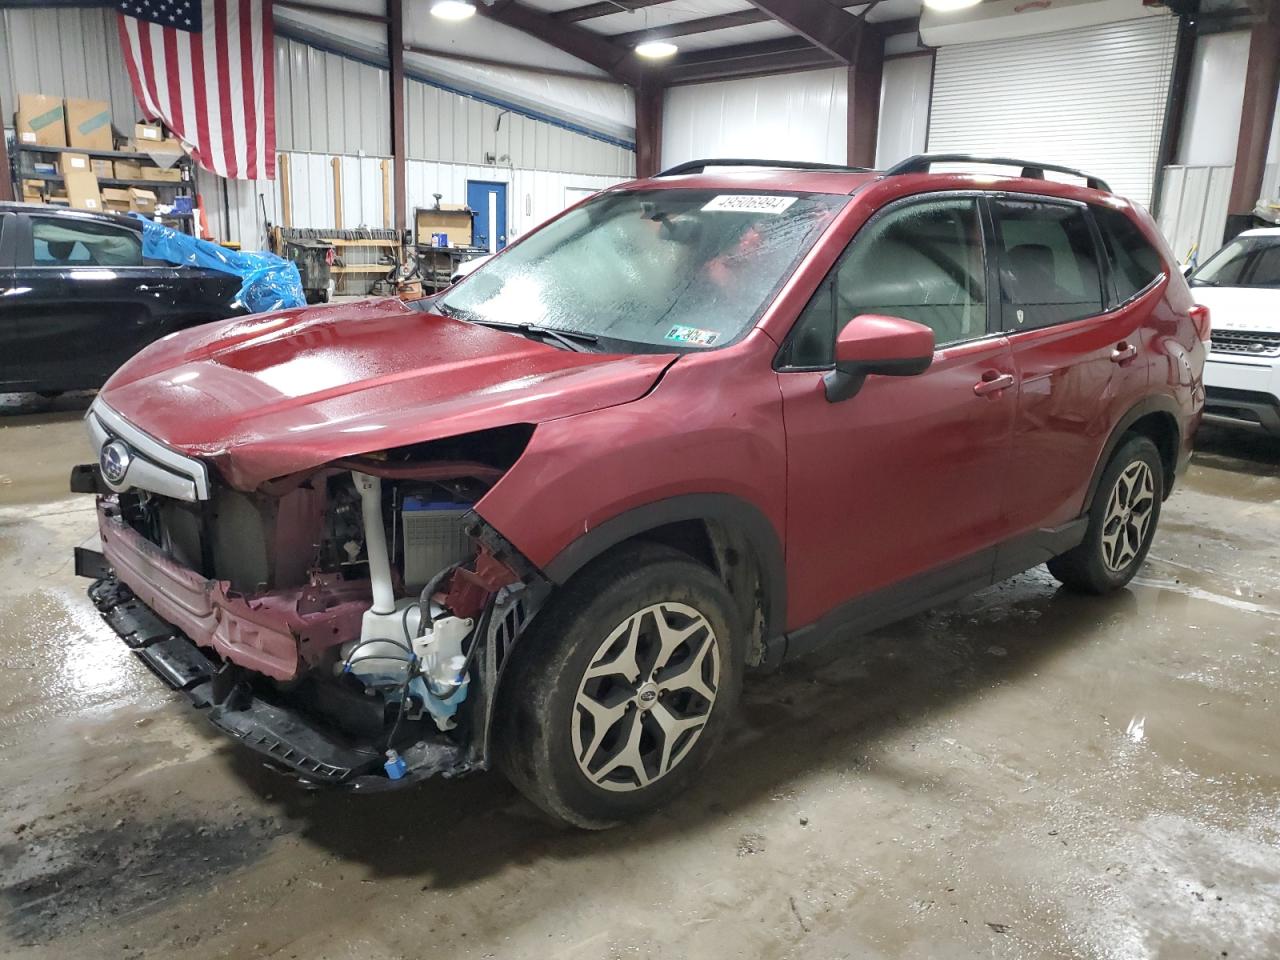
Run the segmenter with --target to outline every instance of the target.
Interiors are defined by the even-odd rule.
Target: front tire
[[[731,719],[741,687],[744,653],[732,601],[722,583],[709,569],[674,549],[652,544],[635,544],[616,549],[579,574],[554,597],[516,649],[501,686],[495,748],[498,766],[531,801],[553,816],[584,829],[602,829],[653,810],[683,792],[709,756]]]
[[[1160,454],[1153,442],[1145,436],[1133,435],[1121,443],[1102,475],[1089,514],[1089,523],[1084,539],[1077,547],[1048,562],[1049,572],[1067,587],[1083,592],[1101,595],[1122,588],[1133,578],[1149,551],[1159,519],[1164,490],[1164,470]]]

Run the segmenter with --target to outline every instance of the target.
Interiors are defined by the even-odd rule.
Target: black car
[[[244,309],[233,305],[242,280],[217,271],[145,259],[142,254],[142,234],[140,222],[125,216],[68,210],[42,205],[0,203],[0,392],[34,391],[46,394],[100,387],[116,368],[148,343],[176,330],[242,313]]]

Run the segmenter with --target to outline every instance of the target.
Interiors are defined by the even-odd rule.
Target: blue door
[[[495,252],[504,248],[507,242],[507,184],[502,182],[480,181],[467,181],[467,205],[475,214],[473,221],[473,245]]]

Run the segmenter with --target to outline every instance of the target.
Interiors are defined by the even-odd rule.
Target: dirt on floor
[[[1167,505],[1151,557],[1131,588],[1101,600],[1066,593],[1040,568],[954,604],[749,681],[736,730],[687,797],[640,823],[594,835],[552,826],[492,773],[373,797],[308,790],[262,767],[155,680],[94,613],[72,571],[71,548],[95,541],[91,500],[66,493],[67,470],[87,457],[78,397],[41,410],[25,398],[0,398],[0,743],[5,801],[0,811],[0,954],[37,958],[458,958],[1277,958],[1280,944],[1280,441],[1207,429],[1191,470]]]

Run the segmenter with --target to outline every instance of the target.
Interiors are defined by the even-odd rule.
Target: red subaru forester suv
[[[768,161],[698,161],[605,191],[559,215],[438,296],[409,305],[389,299],[278,312],[185,330],[147,348],[112,376],[86,417],[99,460],[72,473],[73,490],[97,493],[102,550],[76,556],[98,609],[142,659],[226,732],[302,779],[373,790],[496,765],[545,811],[582,827],[602,827],[653,808],[683,790],[728,726],[746,668],[771,668],[833,637],[849,637],[1043,563],[1066,585],[1097,594],[1124,586],[1143,562],[1174,479],[1186,463],[1202,406],[1207,313],[1195,304],[1151,218],[1096,179],[1052,164],[926,154],[882,172]],[[1011,176],[930,172],[941,161],[1015,167]]]

